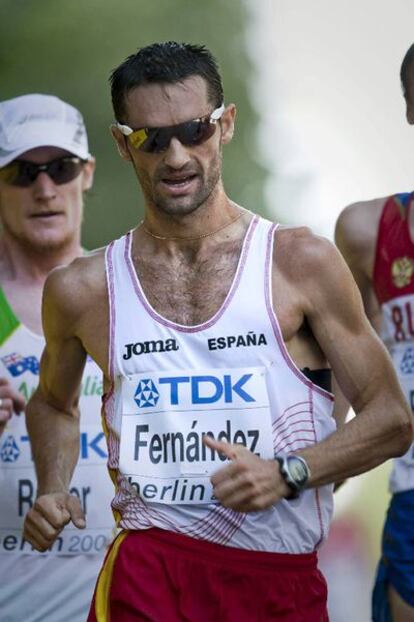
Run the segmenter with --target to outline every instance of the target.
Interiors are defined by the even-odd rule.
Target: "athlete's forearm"
[[[339,386],[338,382],[336,380],[335,376],[333,376],[332,381],[332,391],[335,397],[334,408],[333,414],[336,424],[338,428],[345,424],[346,419],[348,414],[350,410],[350,403],[345,397]]]
[[[404,403],[394,401],[388,405],[375,400],[364,408],[354,419],[342,426],[339,430],[323,441],[297,453],[307,459],[311,472],[309,486],[315,487],[334,482],[363,473],[374,468],[388,459],[401,455],[407,451],[412,441],[413,434],[410,413]]]
[[[27,424],[37,476],[38,486],[38,495],[56,492],[67,492],[79,455],[79,413],[77,409],[70,413],[62,412],[50,404],[44,397],[39,387],[30,400],[26,410]]]

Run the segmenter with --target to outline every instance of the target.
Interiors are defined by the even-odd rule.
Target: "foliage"
[[[88,247],[100,246],[136,224],[142,216],[142,200],[129,165],[122,162],[118,156],[108,129],[112,119],[108,82],[109,72],[139,47],[157,40],[176,40],[207,44],[220,62],[227,101],[234,101],[238,107],[238,127],[234,141],[226,148],[224,174],[226,189],[234,200],[257,211],[263,203],[262,190],[265,172],[257,162],[255,140],[256,117],[249,101],[249,86],[252,82],[252,69],[246,56],[245,45],[246,14],[241,0],[212,0],[202,3],[195,0],[123,0],[116,2],[103,0],[0,0],[2,17],[0,23],[0,69],[2,78],[1,100],[30,92],[54,93],[79,108],[85,116],[92,151],[97,157],[97,169],[94,189],[87,201],[84,241]]]

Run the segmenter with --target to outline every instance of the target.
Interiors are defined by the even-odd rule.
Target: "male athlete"
[[[388,348],[408,404],[414,409],[414,226],[413,193],[401,193],[387,197],[354,204],[346,208],[339,217],[336,230],[337,244],[352,271],[363,298],[368,317]],[[392,497],[384,529],[382,545],[383,549],[373,596],[373,622],[414,622],[414,448],[412,444],[405,455],[395,460],[390,481]],[[405,55],[400,72],[408,122],[414,125],[414,43]]]
[[[83,119],[76,109],[56,97],[34,94],[0,102],[0,220],[2,227],[0,242],[0,409],[6,426],[0,439],[0,619],[5,622],[84,622],[104,553],[111,539],[113,522],[109,506],[113,488],[106,469],[107,448],[100,424],[100,406],[102,390],[102,373],[91,359],[79,371],[82,386],[80,394],[80,455],[70,492],[76,497],[87,516],[87,529],[80,531],[74,529],[63,532],[45,555],[40,556],[22,536],[23,517],[36,498],[36,480],[24,415],[11,416],[12,410],[20,412],[38,384],[40,359],[44,344],[41,326],[41,296],[46,277],[53,268],[68,263],[83,253],[80,240],[84,193],[92,186],[95,163],[89,152]]]
[[[114,70],[111,80],[115,119],[113,133],[120,155],[133,166],[145,199],[145,218],[132,232],[110,244],[105,253],[77,259],[71,266],[54,272],[47,281],[44,302],[44,323],[47,345],[42,361],[41,381],[27,412],[39,483],[39,496],[25,523],[26,536],[39,551],[48,548],[66,523],[83,524],[81,506],[68,489],[78,452],[77,400],[81,370],[88,352],[97,362],[105,374],[104,420],[109,442],[109,467],[117,487],[113,505],[122,531],[105,559],[88,620],[178,622],[247,621],[326,622],[326,585],[317,567],[316,550],[326,535],[332,511],[332,482],[363,472],[406,450],[411,440],[410,417],[388,355],[368,323],[350,273],[332,245],[303,229],[278,228],[232,202],[225,193],[221,176],[222,149],[233,137],[236,108],[224,103],[221,79],[214,59],[206,47],[168,42],[144,47]],[[333,396],[323,385],[328,360],[359,416],[336,433],[332,412]]]

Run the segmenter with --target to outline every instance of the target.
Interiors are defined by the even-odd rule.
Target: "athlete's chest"
[[[240,244],[235,244],[223,248],[218,252],[207,253],[200,257],[181,256],[173,260],[161,258],[148,260],[144,257],[135,259],[134,266],[142,288],[149,303],[158,314],[171,321],[181,325],[192,326],[207,322],[223,307],[237,290],[239,299],[243,300],[243,308],[237,309],[238,314],[249,314],[249,305],[256,310],[256,305],[251,304],[254,299],[263,297],[264,288],[269,286],[273,307],[277,315],[282,335],[286,343],[293,339],[303,324],[304,316],[300,297],[293,284],[287,284],[275,266],[270,270],[269,281],[265,281],[262,274],[250,279],[241,278],[244,270],[240,260]],[[268,312],[263,306],[263,314]]]
[[[178,324],[191,326],[206,322],[221,308],[235,283],[240,250],[237,245],[232,245],[225,248],[219,253],[204,253],[198,256],[181,254],[173,258],[161,258],[149,261],[144,258],[137,258],[134,264],[140,282],[149,303],[155,311],[167,319]]]

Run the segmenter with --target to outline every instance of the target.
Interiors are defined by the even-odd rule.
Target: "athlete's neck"
[[[50,271],[56,267],[67,264],[83,253],[78,239],[68,241],[68,243],[61,247],[56,249],[38,250],[15,239],[5,232],[0,239],[0,283],[10,281],[17,281],[21,284],[25,283],[36,284],[43,286],[44,282]]]
[[[177,213],[173,214],[166,212],[154,205],[146,205],[145,216],[142,224],[142,228],[146,235],[165,245],[171,243],[178,245],[192,243],[198,246],[203,239],[213,236],[235,220],[243,210],[226,196],[222,187],[218,187],[208,198],[205,202],[190,213],[184,214]]]

